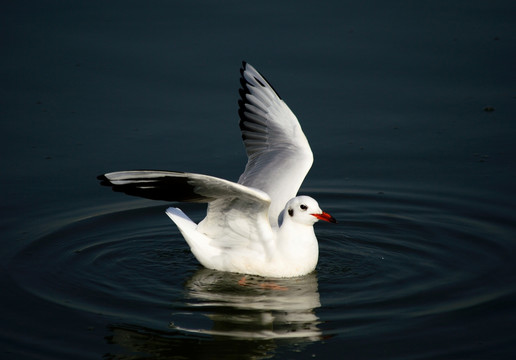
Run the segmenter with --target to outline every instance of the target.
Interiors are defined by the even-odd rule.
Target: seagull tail
[[[219,257],[221,253],[220,249],[212,246],[211,243],[211,239],[204,234],[197,231],[197,226],[180,208],[170,207],[166,210],[166,213],[179,229],[181,233],[190,247],[191,251],[199,262],[206,267],[213,268],[212,263],[213,259]]]
[[[198,225],[190,219],[181,209],[174,207],[169,207],[166,211],[166,213],[169,217],[178,227],[182,233],[188,231],[193,231]]]

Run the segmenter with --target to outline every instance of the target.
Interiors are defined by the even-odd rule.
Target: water
[[[108,323],[106,331],[109,342],[119,345],[109,353],[116,358],[127,352],[142,352],[165,358],[164,353],[190,355],[214,352],[225,358],[246,358],[289,355],[309,358],[313,354],[323,357],[330,352],[309,344],[324,344],[331,348],[342,343],[353,357],[375,357],[384,354],[414,358],[416,351],[424,357],[482,357],[497,354],[513,336],[509,329],[492,334],[487,326],[505,328],[495,313],[513,314],[514,292],[514,222],[509,208],[502,205],[490,206],[486,199],[464,196],[454,198],[448,194],[413,192],[390,188],[343,191],[329,188],[307,192],[327,205],[332,213],[344,221],[335,227],[325,224],[317,227],[321,248],[321,261],[315,273],[295,279],[265,279],[250,276],[245,286],[239,285],[241,276],[204,269],[197,264],[176,228],[169,223],[163,213],[166,206],[144,206],[139,202],[124,210],[101,211],[94,209],[82,220],[73,219],[63,222],[49,233],[33,241],[13,258],[9,267],[15,282],[30,293],[50,302],[106,319]],[[202,217],[203,207],[187,205],[185,209],[195,217]]]
[[[278,359],[388,358],[392,359],[513,358],[516,352],[513,325],[516,318],[516,230],[514,174],[516,100],[514,90],[515,27],[512,2],[500,2],[358,4],[337,2],[305,3],[243,4],[239,2],[153,5],[88,3],[80,5],[30,2],[11,4],[2,12],[3,36],[0,137],[3,198],[0,205],[2,312],[0,331],[1,357],[7,359],[177,359],[181,358]],[[174,224],[163,213],[169,204],[125,197],[99,186],[95,176],[105,171],[138,168],[197,171],[235,180],[246,163],[236,120],[238,65],[243,58],[263,72],[298,116],[314,150],[315,164],[301,189],[339,220],[339,224],[316,224],[321,256],[315,273],[292,279],[247,278],[243,286],[240,275],[207,270],[198,265]],[[204,206],[181,203],[181,208],[195,220],[203,219]]]

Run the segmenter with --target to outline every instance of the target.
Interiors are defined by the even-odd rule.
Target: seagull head
[[[285,208],[284,218],[288,217],[294,222],[306,225],[312,225],[319,220],[335,223],[337,222],[335,218],[329,214],[321,210],[316,200],[308,196],[297,196],[288,202]]]

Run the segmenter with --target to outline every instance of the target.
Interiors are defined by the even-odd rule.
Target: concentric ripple
[[[87,214],[84,220],[71,222],[32,242],[12,260],[9,266],[11,274],[23,288],[47,300],[88,312],[111,316],[111,340],[134,351],[161,352],[168,342],[186,346],[194,339],[212,339],[198,346],[214,347],[213,339],[228,341],[253,340],[254,346],[249,347],[249,357],[258,357],[277,352],[283,343],[286,347],[323,343],[332,346],[331,337],[349,338],[349,353],[366,342],[370,348],[359,351],[365,357],[376,354],[381,348],[411,359],[410,345],[428,349],[428,353],[438,357],[443,343],[463,354],[490,343],[493,347],[504,338],[488,335],[471,343],[472,332],[491,320],[489,308],[508,306],[515,296],[512,234],[516,233],[511,213],[503,204],[465,196],[393,189],[344,190],[309,191],[324,208],[339,220],[338,225],[316,224],[320,247],[320,261],[315,273],[292,279],[277,279],[256,277],[207,270],[198,265],[176,227],[166,218],[164,205],[111,212],[103,215]],[[202,218],[204,207],[184,205],[183,209],[196,220]]]

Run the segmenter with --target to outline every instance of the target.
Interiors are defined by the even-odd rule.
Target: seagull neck
[[[296,268],[303,267],[302,273],[306,273],[312,271],[316,266],[318,258],[318,245],[313,226],[296,223],[292,221],[287,216],[284,220],[279,230],[277,243],[279,255],[281,254],[283,261],[290,264]]]
[[[313,241],[315,238],[315,234],[313,226],[294,222],[287,215],[283,220],[279,229],[280,238],[282,242],[288,242],[293,241],[297,243],[301,240]]]

